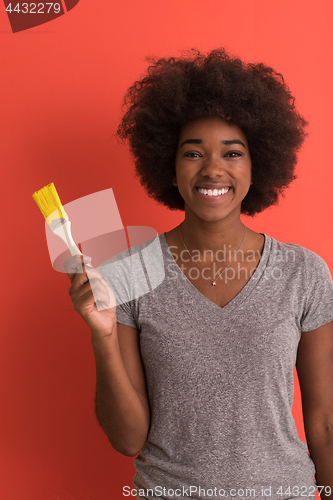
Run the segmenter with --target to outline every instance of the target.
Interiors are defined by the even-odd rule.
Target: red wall
[[[122,498],[122,486],[130,485],[134,472],[131,458],[124,457],[112,449],[94,417],[94,361],[88,327],[74,311],[68,293],[69,281],[66,275],[55,272],[51,267],[46,245],[43,218],[30,195],[51,181],[55,183],[63,204],[103,189],[113,188],[124,225],[152,226],[159,232],[170,229],[182,220],[182,213],[171,212],[149,199],[133,175],[132,162],[127,147],[112,139],[121,115],[121,102],[127,87],[146,70],[146,55],[167,56],[180,54],[180,50],[193,47],[205,51],[222,46],[247,61],[267,63],[282,73],[296,96],[298,108],[310,122],[309,136],[300,156],[297,171],[299,177],[288,190],[278,207],[272,208],[252,219],[242,219],[248,226],[282,241],[300,244],[320,254],[333,270],[332,123],[332,23],[333,5],[331,1],[277,0],[200,0],[124,0],[120,2],[82,0],[71,11],[47,24],[13,34],[3,4],[0,5],[1,111],[0,123],[2,230],[1,288],[0,383],[0,498],[6,500],[117,500]],[[300,435],[304,438],[299,397],[297,392],[294,412]]]

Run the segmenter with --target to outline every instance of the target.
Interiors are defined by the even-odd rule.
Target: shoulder
[[[272,260],[282,263],[288,267],[294,268],[297,267],[307,270],[311,274],[318,272],[325,272],[328,270],[328,266],[325,260],[320,255],[309,249],[298,244],[287,242],[282,242],[271,237],[272,241],[271,252],[271,256]]]
[[[103,262],[100,267],[109,265],[111,263],[123,260],[131,256],[138,254],[144,250],[147,254],[156,252],[156,249],[161,248],[163,238],[163,234],[154,237],[144,242],[144,243],[132,246],[125,250],[113,256],[109,259]]]
[[[162,246],[163,244],[163,235],[153,238],[139,245],[133,246],[126,250],[114,256],[101,264],[98,269],[105,280],[115,293],[117,304],[131,301],[145,295],[158,286],[163,280],[165,276],[165,269]]]

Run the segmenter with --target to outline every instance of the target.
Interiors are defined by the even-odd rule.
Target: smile
[[[219,200],[223,198],[228,195],[229,191],[231,191],[232,190],[230,186],[229,187],[221,189],[210,189],[198,188],[197,186],[196,190],[200,195],[201,196],[207,200]]]
[[[220,189],[213,189],[215,190],[200,188],[196,188],[197,191],[201,194],[205,196],[212,197],[219,197],[224,195],[231,189],[229,186],[228,188]]]

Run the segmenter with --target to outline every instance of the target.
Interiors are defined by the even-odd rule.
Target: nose
[[[205,161],[203,166],[202,167],[201,172],[202,176],[206,176],[212,178],[214,178],[222,175],[224,171],[224,167],[223,163],[220,158],[216,157],[208,157]]]

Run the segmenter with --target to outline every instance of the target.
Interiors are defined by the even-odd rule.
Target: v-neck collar
[[[209,299],[197,289],[181,270],[175,260],[169,247],[164,233],[161,233],[160,238],[162,251],[167,264],[170,264],[170,260],[173,260],[175,264],[172,268],[172,274],[168,269],[168,265],[165,266],[166,270],[166,279],[170,278],[174,278],[174,273],[178,272],[179,282],[191,296],[201,300],[205,307],[208,307],[218,315],[230,313],[240,305],[246,298],[257,284],[266,267],[271,250],[273,238],[261,232],[265,239],[264,245],[261,257],[255,271],[245,285],[235,297],[223,307],[221,307]]]

